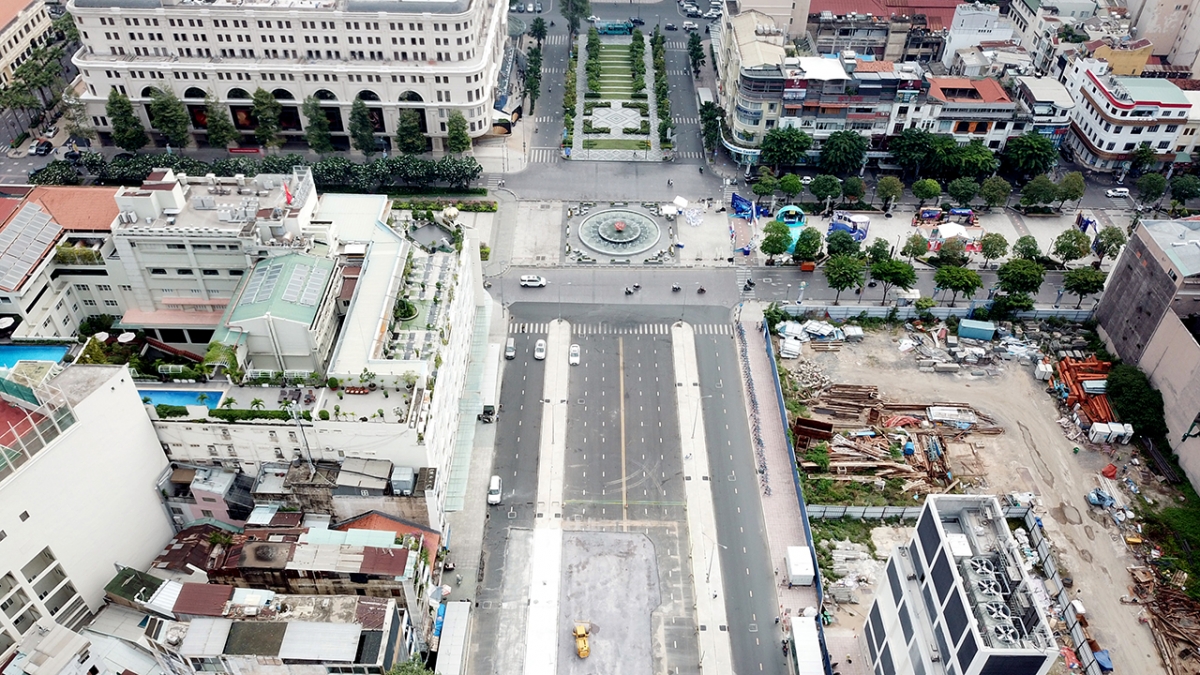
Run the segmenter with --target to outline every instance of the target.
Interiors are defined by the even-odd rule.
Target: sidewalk
[[[749,357],[751,382],[746,382],[743,370],[743,383],[749,393],[752,388],[759,407],[759,427],[765,445],[764,456],[771,494],[762,496],[761,501],[771,560],[776,569],[777,591],[783,638],[789,629],[791,618],[802,614],[808,608],[819,609],[815,586],[797,586],[789,588],[786,582],[785,556],[787,547],[806,545],[804,524],[792,475],[795,470],[790,457],[777,400],[772,366],[757,327],[761,319],[762,304],[746,303],[740,309],[739,324],[745,332],[745,349]],[[840,662],[835,670],[843,675],[865,675],[870,672],[867,656],[861,649],[856,635],[852,637],[839,633],[833,637],[826,632],[826,645],[832,662]],[[848,653],[853,663],[847,663],[845,657]],[[752,416],[749,424],[754,428]]]

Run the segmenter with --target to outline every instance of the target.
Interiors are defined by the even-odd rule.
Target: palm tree
[[[209,397],[206,393],[200,392],[196,398],[197,402],[201,405],[205,405],[209,399]]]
[[[228,409],[232,409],[237,402],[235,398],[231,397],[227,397],[220,403],[221,407]]]
[[[250,408],[256,410],[260,410],[264,407],[265,403],[262,398],[254,398],[250,403]]]

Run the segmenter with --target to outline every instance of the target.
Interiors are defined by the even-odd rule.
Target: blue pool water
[[[19,360],[37,360],[59,362],[69,350],[66,346],[45,345],[2,345],[0,349],[0,367],[11,369]]]
[[[151,405],[158,405],[162,404],[179,406],[196,405],[205,405],[211,410],[217,407],[222,397],[222,391],[174,390],[138,390],[140,396],[144,398],[149,397]],[[207,395],[207,399],[202,404],[198,397],[202,394]]]

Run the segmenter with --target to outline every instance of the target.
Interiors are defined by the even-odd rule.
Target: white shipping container
[[[1123,432],[1120,441],[1122,444],[1126,444],[1130,443],[1134,434],[1134,429],[1131,424],[1125,423],[1121,425],[1123,428]]]
[[[814,582],[815,571],[813,559],[809,547],[805,546],[787,546],[785,563],[788,574],[788,580],[791,585],[811,586]]]
[[[1089,430],[1089,441],[1095,443],[1105,443],[1109,442],[1112,433],[1110,424],[1098,422],[1093,424]]]

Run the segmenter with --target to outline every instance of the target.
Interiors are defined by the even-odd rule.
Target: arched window
[[[189,87],[184,93],[184,99],[202,99],[206,98],[206,93],[205,91],[195,87]]]
[[[372,91],[368,90],[363,90],[358,93],[357,98],[364,101],[381,101],[378,95]]]
[[[401,94],[399,98],[399,102],[423,102],[423,98],[419,94],[414,91],[409,90]]]
[[[272,91],[272,95],[278,100],[295,100],[294,96],[288,91],[284,89],[280,88]]]
[[[161,93],[159,89],[155,87],[150,87],[148,86],[143,89],[141,93],[141,98],[149,98],[156,94]]]
[[[337,101],[337,96],[328,90],[322,89],[314,92],[314,97],[319,100],[328,101]]]
[[[227,98],[233,100],[247,100],[252,98],[243,88],[233,88],[227,93]]]

